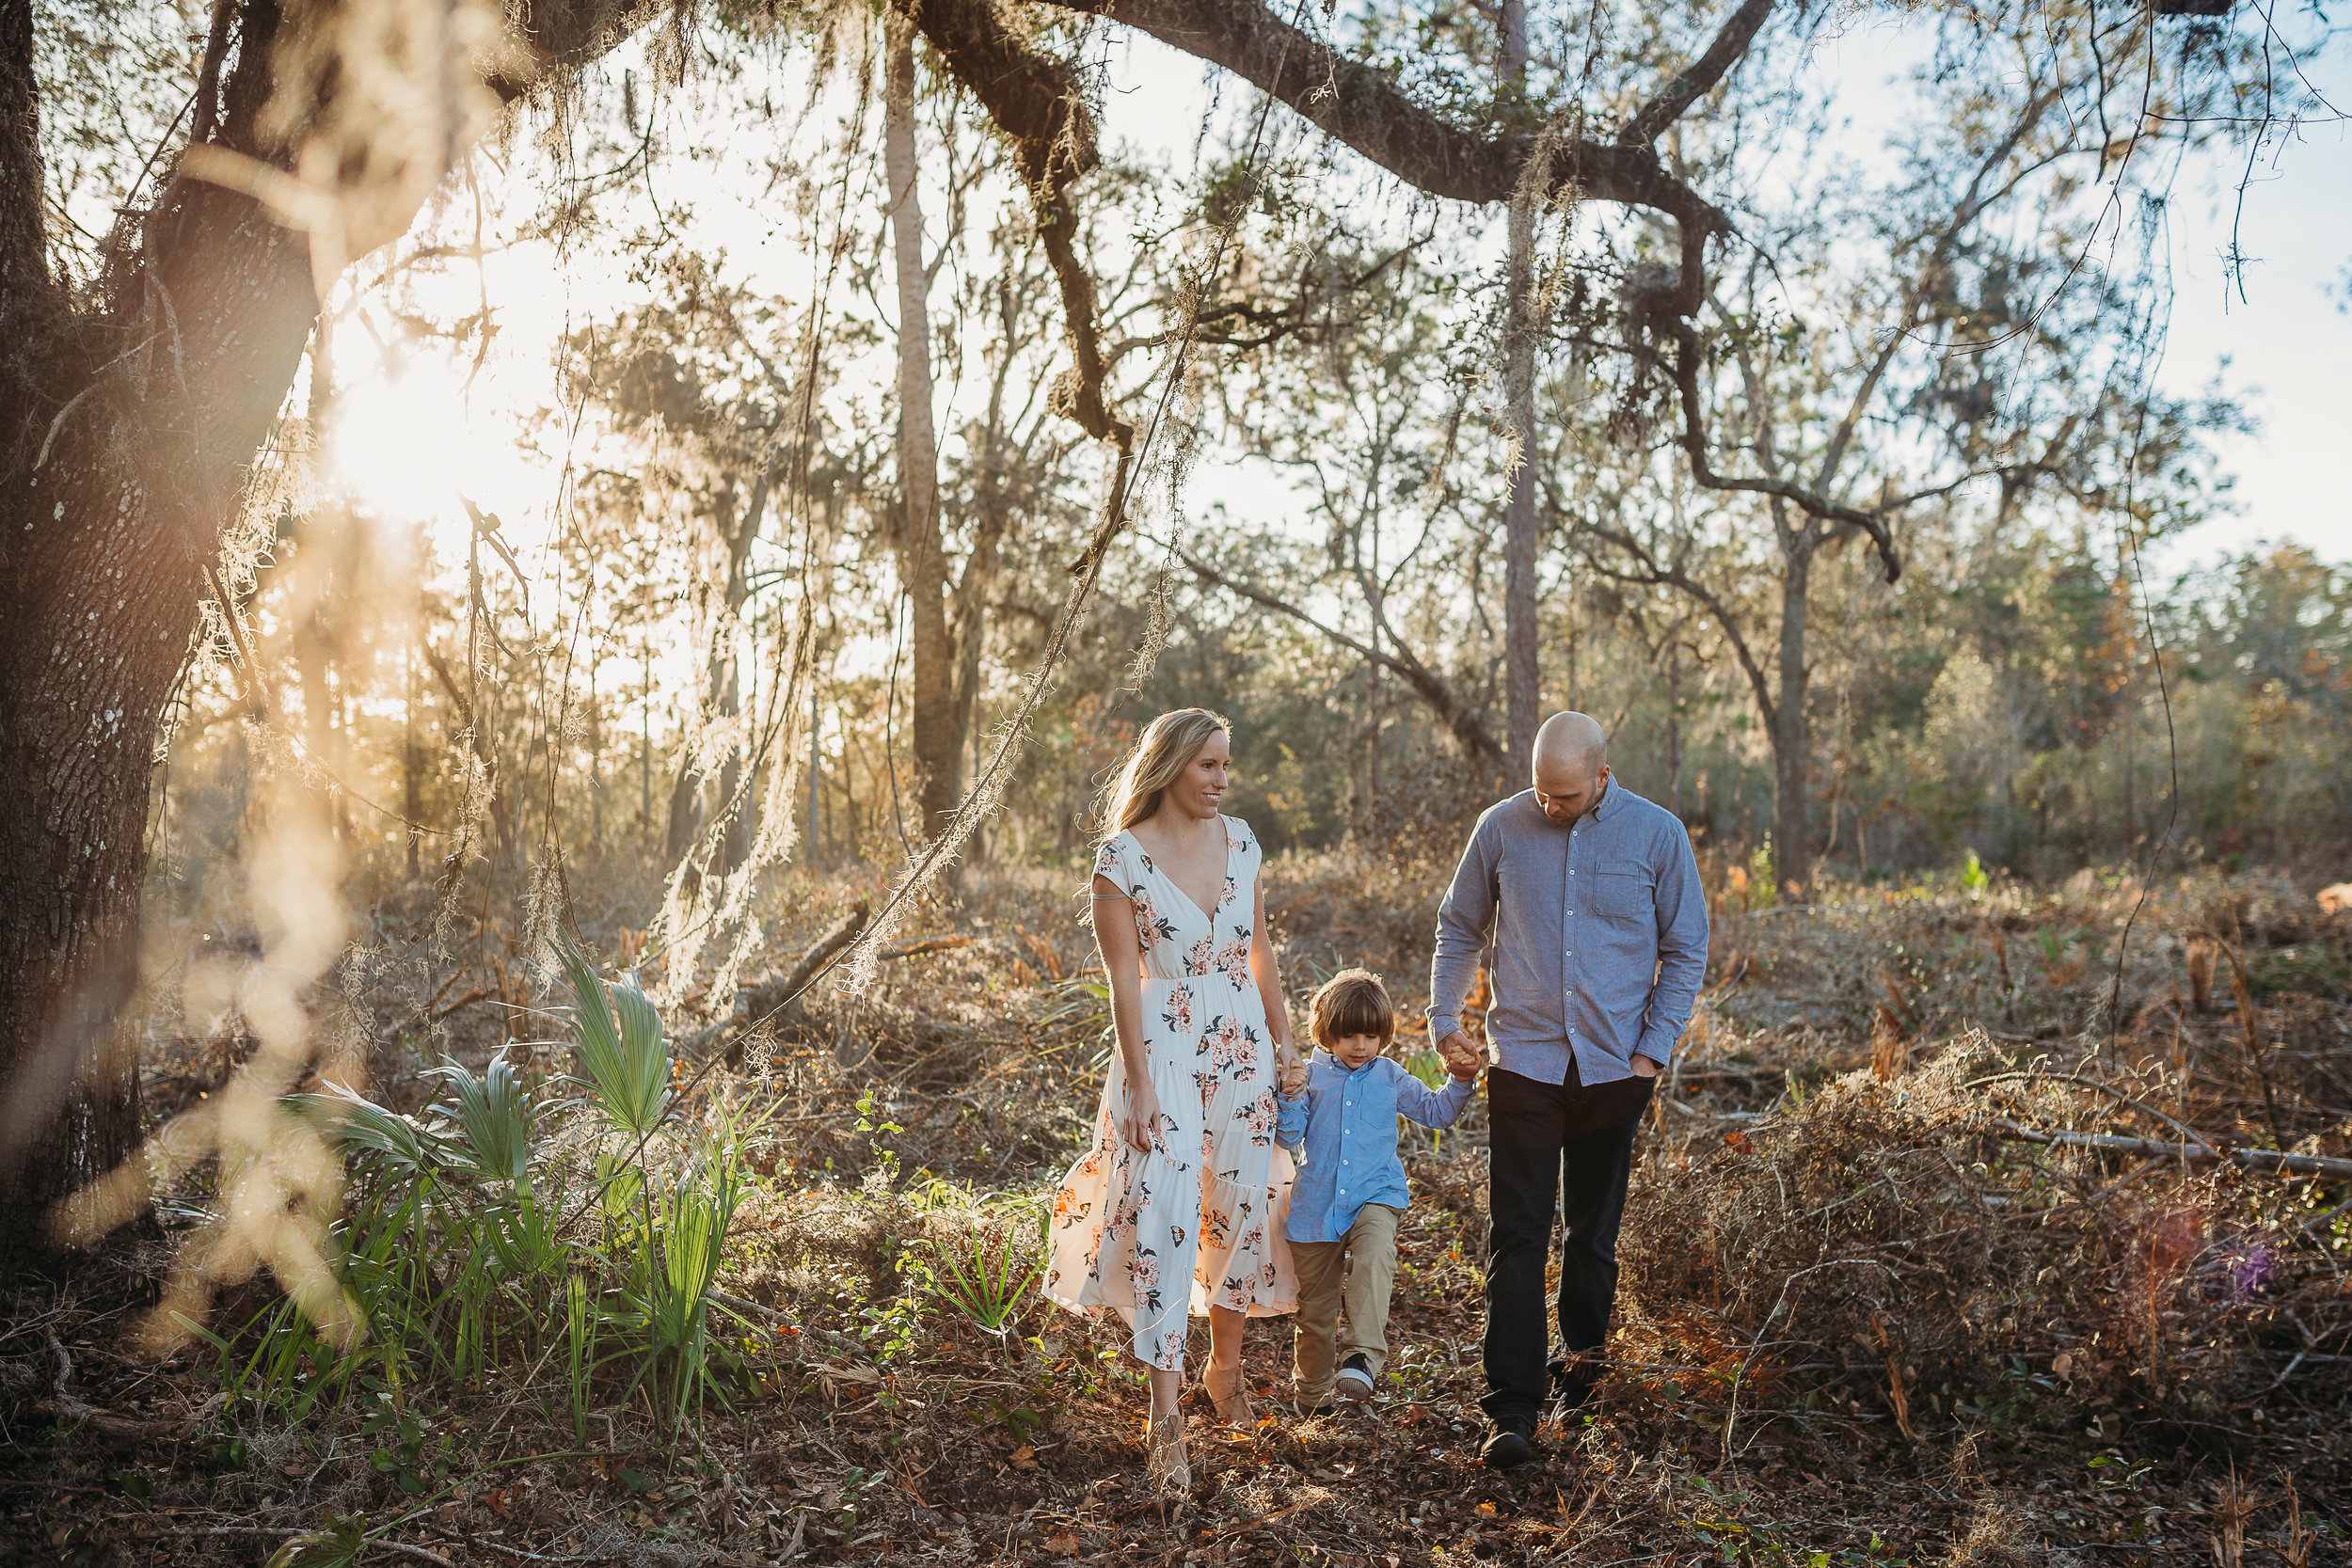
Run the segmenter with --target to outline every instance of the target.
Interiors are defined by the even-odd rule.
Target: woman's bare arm
[[[1255,936],[1250,948],[1250,967],[1262,998],[1278,1053],[1278,1061],[1286,1066],[1296,1058],[1291,1043],[1291,1027],[1274,944],[1266,925],[1262,877],[1253,880],[1253,929]]]
[[[1091,905],[1096,942],[1111,991],[1114,1031],[1124,1068],[1128,1092],[1120,1121],[1121,1135],[1137,1150],[1149,1149],[1160,1111],[1151,1078],[1141,1012],[1141,949],[1131,899],[1106,877],[1099,874],[1092,879]]]

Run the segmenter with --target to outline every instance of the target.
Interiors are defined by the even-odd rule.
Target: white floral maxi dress
[[[1181,1369],[1189,1313],[1204,1314],[1212,1305],[1263,1317],[1295,1311],[1298,1291],[1282,1229],[1294,1167],[1276,1145],[1276,1051],[1249,963],[1260,850],[1246,823],[1220,817],[1227,836],[1227,872],[1216,911],[1205,913],[1154,864],[1133,835],[1122,832],[1101,847],[1094,872],[1117,884],[1132,900],[1142,954],[1142,1022],[1149,1071],[1161,1109],[1160,1132],[1150,1151],[1135,1151],[1119,1132],[1126,1094],[1123,1053],[1114,1048],[1089,1148],[1069,1173],[1055,1199],[1046,1296],[1072,1309],[1118,1308],[1131,1324],[1136,1356],[1157,1370]]]

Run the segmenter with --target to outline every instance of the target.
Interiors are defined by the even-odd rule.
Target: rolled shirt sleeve
[[[1295,1153],[1302,1147],[1310,1117],[1310,1101],[1308,1093],[1303,1090],[1295,1095],[1277,1094],[1277,1119],[1275,1141],[1279,1147]]]
[[[1431,1089],[1401,1066],[1395,1066],[1397,1112],[1407,1119],[1429,1129],[1451,1128],[1470,1102],[1474,1085],[1471,1080],[1451,1078],[1443,1087]]]
[[[1480,817],[1439,908],[1432,963],[1429,1034],[1434,1044],[1461,1029],[1460,1009],[1472,986],[1496,912],[1496,865],[1497,835],[1491,829],[1495,813],[1491,809]]]
[[[1677,1040],[1689,1023],[1704,979],[1708,947],[1709,925],[1703,888],[1686,832],[1668,833],[1655,891],[1658,946],[1657,975],[1635,1052],[1662,1065],[1668,1062]]]

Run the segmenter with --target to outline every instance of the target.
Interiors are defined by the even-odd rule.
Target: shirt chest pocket
[[[1588,896],[1594,912],[1605,920],[1629,924],[1654,917],[1655,905],[1648,875],[1636,868],[1600,868],[1592,876]]]

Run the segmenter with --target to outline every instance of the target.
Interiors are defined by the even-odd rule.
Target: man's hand
[[[1659,1076],[1662,1070],[1661,1064],[1644,1054],[1636,1053],[1630,1057],[1629,1066],[1634,1076],[1652,1080]]]
[[[1458,1078],[1474,1078],[1485,1065],[1484,1053],[1459,1029],[1450,1033],[1438,1042],[1437,1049],[1449,1072]]]

